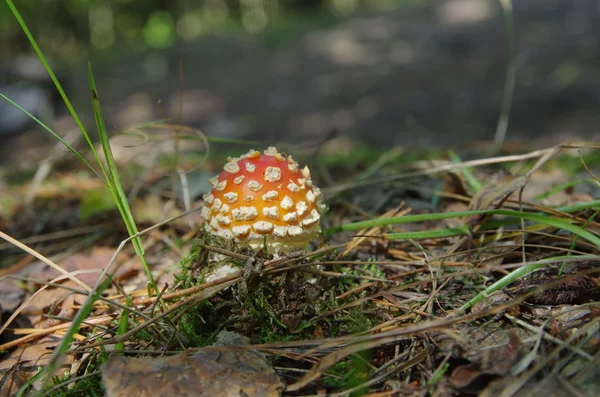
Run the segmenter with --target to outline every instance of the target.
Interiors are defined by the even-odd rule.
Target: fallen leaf
[[[196,353],[184,352],[174,356],[155,358],[131,358],[115,355],[111,356],[101,372],[108,397],[129,397],[133,395],[172,396],[208,396],[238,397],[242,396],[273,397],[280,396],[285,386],[261,353],[249,350],[231,351],[219,351],[200,349]],[[223,331],[217,337],[217,345],[238,345],[247,344],[247,339],[231,332]]]
[[[564,277],[560,278],[544,277],[538,277],[526,280],[520,280],[513,294],[516,295],[527,293],[539,288],[540,292],[526,298],[527,302],[535,304],[546,305],[580,304],[600,299],[600,288],[594,281],[587,277],[570,278]],[[546,285],[554,284],[562,279],[565,279],[560,284],[550,288],[544,289]]]
[[[487,350],[479,350],[469,355],[470,364],[462,365],[455,368],[450,376],[449,380],[451,385],[456,388],[471,392],[479,391],[497,376],[506,376],[518,358],[520,347],[520,340],[515,331],[511,329],[508,333],[509,340],[508,344]]]
[[[0,383],[0,395],[5,396],[14,395],[18,389],[36,373],[39,367],[47,365],[54,348],[60,343],[61,336],[57,335],[49,335],[30,345],[23,345],[10,353],[0,354],[0,375],[3,379]],[[57,375],[62,374],[65,370],[69,370],[73,360],[71,356],[66,356],[65,360],[55,373]],[[38,390],[42,383],[34,383],[34,385]]]

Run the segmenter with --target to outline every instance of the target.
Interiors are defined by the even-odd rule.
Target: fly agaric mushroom
[[[275,147],[270,147],[263,153],[252,150],[238,158],[229,158],[220,175],[210,180],[213,189],[203,197],[206,204],[202,207],[202,216],[207,222],[209,230],[214,234],[241,243],[245,243],[255,249],[262,247],[265,239],[268,246],[278,252],[288,252],[295,248],[306,247],[320,231],[320,221],[321,213],[325,207],[321,202],[321,190],[312,184],[308,167],[301,169],[296,161],[289,156],[279,153]]]

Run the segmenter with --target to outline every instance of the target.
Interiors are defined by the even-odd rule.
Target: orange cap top
[[[320,231],[320,216],[325,207],[321,202],[321,190],[312,184],[308,167],[301,169],[295,160],[280,153],[274,147],[270,147],[263,153],[252,150],[238,158],[230,158],[220,175],[210,180],[213,189],[203,197],[206,204],[202,209],[202,216],[206,219],[210,229],[214,234],[243,243],[247,243],[254,248],[262,247],[265,235],[268,246],[279,251],[288,251],[294,248],[306,246]]]

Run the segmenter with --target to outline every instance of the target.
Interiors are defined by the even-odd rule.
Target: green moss
[[[369,330],[372,326],[372,322],[370,318],[366,315],[365,310],[365,306],[369,306],[367,304],[363,304],[349,309],[341,313],[343,314],[336,313],[336,320],[340,323],[341,327],[341,331],[345,334],[354,334],[364,332]]]
[[[91,361],[85,370],[86,374],[93,374],[71,383],[71,376],[66,373],[61,376],[56,376],[39,392],[38,396],[61,397],[103,397],[105,393],[104,387],[100,373],[94,373],[99,369],[106,359],[106,355],[98,355]]]
[[[196,278],[193,273],[193,269],[196,265],[196,264],[205,262],[208,253],[201,249],[195,241],[192,247],[191,253],[186,257],[181,260],[179,265],[180,271],[174,274],[174,279],[175,285],[177,285],[179,289],[185,289],[190,288],[202,281]]]
[[[325,385],[332,388],[339,389],[347,389],[355,387],[367,381],[369,374],[369,368],[368,363],[370,354],[367,352],[362,352],[351,355],[345,360],[340,362],[331,368],[323,378]],[[353,396],[359,396],[366,393],[367,389],[361,388],[349,395]]]
[[[52,397],[103,397],[105,394],[104,386],[100,374],[95,374],[95,375],[82,379],[76,382],[69,389],[66,385],[54,390],[46,395],[43,391],[40,395]],[[64,378],[56,378],[53,387],[69,379],[68,377]]]
[[[217,331],[219,329],[218,324],[213,321],[217,315],[215,308],[209,301],[203,301],[182,315],[178,324],[178,330],[186,340],[188,347],[201,347],[210,345],[214,342]]]

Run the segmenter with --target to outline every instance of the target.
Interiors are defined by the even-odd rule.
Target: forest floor
[[[526,89],[518,84],[509,131],[525,143],[495,151],[474,141],[492,138],[502,97],[503,77],[491,85],[479,84],[476,75],[503,75],[506,67],[497,48],[485,49],[491,39],[473,33],[485,28],[503,38],[500,13],[451,24],[451,11],[429,5],[415,8],[410,23],[397,23],[401,11],[353,18],[293,40],[296,45],[279,48],[280,39],[223,37],[218,47],[231,58],[210,58],[217,66],[194,70],[194,59],[214,50],[183,51],[186,71],[184,101],[178,103],[177,55],[166,52],[167,67],[153,81],[128,79],[143,74],[133,61],[95,68],[99,94],[107,124],[124,130],[81,152],[90,167],[56,143],[5,147],[0,173],[0,396],[17,393],[65,396],[194,395],[311,396],[457,396],[598,395],[600,388],[600,189],[598,144],[573,140],[593,137],[597,114],[590,111],[599,95],[581,81],[599,83],[590,66],[599,60],[592,44],[576,40],[578,77],[573,79],[571,67],[544,63],[544,54],[561,51],[559,41],[537,56],[533,48],[549,39],[543,26],[526,25],[519,33],[530,65],[540,65],[528,77],[539,82]],[[277,256],[267,247],[257,251],[207,233],[199,208],[228,157],[273,145],[310,167],[314,184],[321,187],[327,210],[321,213],[322,233],[309,248]],[[155,100],[161,98],[170,115],[183,103],[182,126],[155,121]],[[558,1],[565,14],[577,13],[589,30],[598,28],[580,8]],[[78,149],[86,142],[58,120],[62,137]],[[405,132],[424,139],[424,149],[410,147]],[[544,17],[538,3],[537,14],[517,6],[515,16]],[[425,38],[416,27],[435,17],[447,22],[427,26]],[[549,87],[541,83],[549,74],[557,78]],[[448,127],[455,135],[434,134]],[[572,142],[555,145],[564,135]],[[461,151],[443,148],[453,142]],[[88,103],[74,92],[77,104]],[[36,154],[25,161],[25,151]]]
[[[314,183],[321,186],[328,209],[322,218],[323,235],[311,248],[277,257],[267,249],[256,251],[206,233],[198,210],[204,202],[196,195],[211,189],[207,179],[220,171],[227,149],[215,150],[194,181],[172,179],[172,156],[155,157],[152,164],[121,163],[118,168],[145,251],[144,256],[159,291],[150,286],[143,261],[127,238],[127,230],[106,187],[74,158],[52,157],[28,183],[17,173],[2,191],[0,229],[3,240],[0,276],[2,396],[32,387],[50,396],[122,396],[152,391],[153,395],[195,395],[201,389],[208,395],[292,395],[450,396],[467,394],[492,395],[598,395],[600,267],[599,179],[588,167],[600,163],[597,146],[581,143],[526,153],[461,162],[453,151],[412,153],[408,161],[401,147],[378,153],[353,148],[347,156],[319,147],[292,152],[311,166]]]

